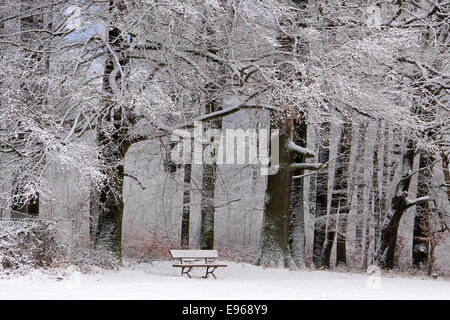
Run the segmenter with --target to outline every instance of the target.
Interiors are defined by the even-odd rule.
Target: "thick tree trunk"
[[[215,187],[217,171],[217,164],[214,159],[213,163],[207,163],[203,162],[202,180],[201,217],[201,223],[199,244],[201,249],[214,249],[214,233],[215,197]],[[204,126],[206,131],[208,128],[222,130],[222,119],[213,120]],[[211,113],[219,110],[216,101],[211,101],[206,107],[207,113]],[[218,150],[212,149],[210,157],[216,159],[217,153]]]
[[[123,194],[124,168],[123,161],[130,144],[126,143],[125,132],[121,130],[117,130],[118,132],[111,137],[106,138],[102,132],[99,132],[99,145],[104,147],[104,151],[101,156],[102,160],[108,163],[107,167],[114,172],[105,172],[109,178],[104,184],[100,191],[99,204],[99,214],[94,249],[101,250],[113,255],[117,259],[121,262],[122,256],[122,222],[124,205],[123,200]]]
[[[123,182],[123,174],[122,177],[119,176],[114,189],[105,186],[101,191],[100,196],[100,208],[101,208],[98,222],[94,248],[97,250],[101,250],[111,254],[120,261],[122,257],[122,223],[124,203],[123,203],[122,194],[117,192],[122,190]],[[123,167],[120,165],[117,169],[117,174],[123,173]]]
[[[304,203],[304,178],[298,178],[292,180],[291,200],[290,211],[289,240],[290,248],[292,257],[295,264],[298,268],[302,268],[306,267],[305,262],[305,227],[304,216],[305,212]],[[307,140],[307,126],[305,121],[302,119],[296,121],[294,125],[294,134],[293,139],[294,143],[302,147],[306,148]],[[297,163],[304,163],[306,159],[306,155],[294,153],[293,156],[293,161]],[[304,169],[298,169],[292,172],[294,176],[300,176],[304,174]]]
[[[200,245],[200,249],[214,249],[214,223],[215,205],[214,201],[215,189],[216,172],[217,168],[216,164],[204,164],[203,167],[202,188],[201,213]]]
[[[348,168],[350,157],[350,150],[351,132],[352,128],[349,123],[345,123],[341,129],[341,134],[338,149],[338,157],[336,161],[334,181],[331,195],[330,212],[325,242],[322,255],[322,266],[328,268],[330,267],[330,259],[334,241],[336,234],[336,228],[338,228],[338,218],[342,223],[349,211],[348,194]],[[337,243],[340,241],[344,241],[344,256],[345,254],[345,235],[338,235],[337,238],[338,238]],[[342,232],[344,230],[338,230]]]
[[[326,236],[326,219],[328,199],[328,169],[323,169],[317,175],[317,182],[316,205],[315,216],[313,250],[313,263],[316,269],[322,267],[322,256],[323,246]],[[318,159],[319,163],[326,163],[329,159],[329,139],[330,125],[328,122],[321,125],[321,129],[319,151]]]
[[[105,95],[105,109],[109,116],[100,115],[98,120],[97,143],[100,150],[100,161],[104,163],[105,168],[104,173],[107,178],[99,192],[99,207],[100,211],[97,226],[94,249],[106,251],[113,256],[120,262],[122,258],[122,222],[124,205],[123,201],[124,159],[131,143],[128,139],[128,126],[124,125],[124,121],[133,122],[133,117],[124,118],[126,111],[122,105],[110,105],[109,101],[119,99],[120,95],[120,81],[122,74],[121,70],[129,61],[122,53],[125,46],[121,30],[113,26],[108,32],[108,42],[115,55],[108,51],[105,63],[103,82],[103,88]],[[115,4],[120,10],[123,3],[119,2]],[[113,2],[111,2],[109,10],[112,11]]]
[[[261,244],[259,257],[256,264],[266,266],[281,266],[290,267],[292,263],[292,259],[289,246],[289,218],[292,172],[289,167],[292,162],[292,154],[287,148],[290,137],[291,127],[287,126],[280,131],[279,142],[279,155],[280,167],[276,174],[268,176],[265,200],[264,217]],[[271,145],[271,149],[275,147]]]
[[[389,210],[385,218],[385,221],[381,230],[379,242],[375,258],[375,263],[382,268],[391,269],[394,267],[394,259],[396,247],[399,223],[401,218],[410,205],[408,198],[408,191],[411,180],[411,173],[413,166],[415,152],[414,149],[414,143],[408,139],[402,159],[402,175],[393,196]]]

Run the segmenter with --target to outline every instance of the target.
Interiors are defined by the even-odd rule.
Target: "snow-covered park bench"
[[[179,259],[179,264],[173,264],[173,267],[177,267],[181,268],[181,275],[186,274],[190,279],[191,277],[189,273],[192,269],[197,267],[206,268],[206,272],[203,278],[207,278],[209,274],[213,275],[215,279],[214,271],[218,268],[223,267],[227,267],[227,265],[214,263],[215,260],[218,259],[218,255],[217,250],[170,250],[170,253],[173,259]],[[201,261],[204,262],[204,263],[199,262]]]

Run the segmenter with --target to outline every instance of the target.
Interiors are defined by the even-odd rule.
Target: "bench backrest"
[[[211,258],[209,259],[218,258],[218,255],[217,250],[170,250],[170,251],[172,258],[177,259],[204,259]]]

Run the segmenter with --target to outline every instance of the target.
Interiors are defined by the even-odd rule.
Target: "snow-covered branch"
[[[413,200],[411,200],[408,198],[405,199],[406,203],[406,207],[409,208],[416,205],[430,201],[430,197],[428,196],[422,196],[424,197],[420,197]]]
[[[288,144],[288,149],[295,152],[305,155],[307,158],[312,157],[316,157],[316,154],[312,151],[306,148],[296,145],[291,139]]]
[[[319,170],[323,167],[323,163],[294,163],[290,165],[290,168],[293,170],[299,169],[308,170]]]

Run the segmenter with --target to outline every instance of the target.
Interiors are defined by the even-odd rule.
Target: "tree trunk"
[[[391,269],[394,267],[394,258],[397,240],[398,229],[400,220],[404,213],[408,208],[410,206],[408,202],[408,191],[411,180],[410,172],[412,171],[415,153],[414,150],[414,142],[408,138],[406,146],[402,159],[402,175],[393,196],[389,210],[385,218],[385,221],[381,230],[379,242],[375,258],[375,263],[382,268]]]
[[[383,173],[382,165],[384,164],[380,154],[383,150],[383,132],[384,130],[382,122],[378,123],[377,138],[374,150],[373,157],[373,207],[373,211],[375,223],[374,238],[374,248],[376,248],[378,243],[378,238],[379,238],[382,219],[383,197],[383,191],[384,186],[382,185]],[[380,162],[381,162],[381,169],[380,166]]]
[[[291,200],[290,211],[289,240],[290,248],[293,260],[295,264],[298,268],[305,268],[305,227],[304,216],[305,212],[304,203],[304,178],[298,178],[292,180]],[[293,139],[294,143],[302,147],[306,148],[307,140],[307,126],[305,120],[301,119],[294,122],[294,135]],[[304,163],[307,157],[303,154],[293,153],[293,161],[297,163]],[[304,169],[298,169],[292,172],[295,176],[304,174]]]
[[[106,138],[102,132],[99,132],[99,138],[100,146],[103,146],[104,151],[101,156],[102,160],[108,163],[107,167],[112,169],[114,172],[105,172],[109,178],[104,184],[100,191],[99,204],[100,211],[97,226],[94,249],[101,250],[113,255],[120,262],[122,258],[122,222],[124,205],[123,200],[123,191],[124,169],[123,161],[130,144],[126,143],[125,132],[120,130],[111,137]]]
[[[292,162],[292,154],[287,147],[290,137],[291,129],[288,124],[286,127],[280,130],[279,143],[279,155],[280,167],[276,174],[268,176],[265,200],[264,217],[261,244],[259,257],[256,264],[266,266],[280,266],[291,267],[291,255],[289,245],[289,218],[292,172],[289,167]],[[271,150],[276,146],[270,145]]]
[[[326,236],[326,219],[328,195],[328,170],[323,168],[317,175],[317,184],[316,203],[313,246],[313,263],[316,269],[322,267],[322,256],[323,246]],[[320,142],[318,160],[319,163],[326,163],[329,159],[329,139],[330,123],[326,122],[321,125]]]
[[[449,160],[448,156],[443,149],[442,151],[441,149],[441,155],[443,172],[446,186],[447,190],[447,195],[449,203],[450,201],[450,177],[449,164]]]
[[[97,227],[94,248],[108,252],[120,262],[122,258],[122,221],[124,204],[123,199],[124,161],[125,156],[131,144],[128,138],[128,126],[123,124],[124,121],[133,122],[132,116],[124,119],[126,112],[124,107],[119,104],[111,105],[110,102],[105,102],[105,112],[108,112],[108,116],[100,115],[98,120],[97,139],[97,143],[100,150],[99,160],[104,163],[105,170],[103,172],[107,178],[99,192],[99,204],[100,212]],[[108,32],[108,42],[115,55],[108,51],[105,63],[103,82],[103,88],[105,95],[105,101],[117,100],[120,96],[120,81],[122,72],[118,72],[130,61],[122,53],[125,47],[121,30],[115,27],[111,27]],[[121,9],[122,3],[117,3],[117,8]],[[111,2],[109,10],[112,11],[112,6],[115,4]]]
[[[214,204],[215,186],[216,172],[217,168],[216,164],[204,164],[203,167],[202,188],[201,211],[201,219],[200,242],[200,249],[214,249],[214,225],[215,203]]]
[[[89,205],[90,205],[89,210],[89,228],[90,242],[92,246],[93,246],[95,242],[95,237],[99,218],[101,210],[100,205],[100,192],[92,186],[91,189]]]
[[[122,226],[123,210],[124,206],[122,197],[123,175],[123,166],[119,166],[116,168],[118,177],[114,189],[109,187],[105,187],[101,190],[100,197],[100,213],[98,222],[94,248],[97,250],[101,250],[111,254],[120,261],[122,257]]]
[[[190,216],[190,210],[191,192],[190,187],[191,189],[191,175],[192,169],[191,164],[184,164],[184,179],[183,202],[182,222],[181,229],[181,247],[185,247],[185,248],[189,247],[189,238]]]
[[[365,202],[364,192],[367,186],[365,176],[365,170],[366,166],[364,157],[366,144],[365,140],[367,127],[367,123],[360,124],[359,133],[359,137],[357,159],[356,158],[357,166],[357,173],[356,180],[357,186],[356,201],[357,205],[356,212],[356,218],[355,241],[355,251],[358,262],[362,267],[363,249],[363,235],[364,221],[365,217],[364,215],[366,203]]]
[[[427,241],[421,240],[419,238],[425,238],[423,227],[429,226],[429,206],[428,201],[424,203],[421,203],[416,206],[416,212],[414,220],[413,243],[413,250],[412,254],[413,266],[420,268],[427,265],[429,263],[428,258],[429,254]],[[429,195],[432,182],[432,169],[431,165],[434,160],[432,156],[426,153],[421,153],[419,164],[419,168],[423,168],[427,167],[426,169],[422,170],[418,173],[418,182],[417,197],[421,197]]]
[[[338,149],[338,157],[336,161],[333,189],[331,194],[330,213],[328,221],[328,225],[325,244],[323,249],[322,258],[322,266],[328,268],[330,267],[330,259],[335,236],[336,236],[336,229],[338,226],[338,217],[340,224],[340,229],[337,238],[337,247],[342,240],[344,245],[343,251],[344,255],[344,261],[338,261],[345,263],[345,232],[342,224],[347,217],[349,209],[348,196],[348,168],[350,157],[351,130],[352,130],[351,124],[345,123],[341,129],[341,134]]]
[[[346,133],[345,136],[345,140],[342,146],[342,151],[339,152],[339,154],[344,154],[343,159],[338,161],[342,161],[343,171],[342,176],[346,178],[341,181],[345,184],[340,185],[342,192],[342,202],[340,202],[338,227],[337,231],[336,242],[336,266],[346,265],[347,261],[346,248],[347,228],[348,214],[350,210],[351,200],[351,194],[349,191],[349,175],[350,157],[352,142],[352,127],[349,123],[347,128],[345,128]]]
[[[207,163],[203,162],[202,182],[201,215],[200,242],[199,243],[201,249],[214,249],[214,232],[215,198],[215,186],[217,170],[217,164],[214,159],[213,163]],[[206,131],[208,128],[222,130],[222,119],[216,119],[218,120],[213,120],[204,126]],[[206,107],[207,113],[211,113],[219,110],[216,101],[211,101]],[[211,158],[216,158],[218,150],[212,149]],[[210,142],[213,143],[212,139]]]

